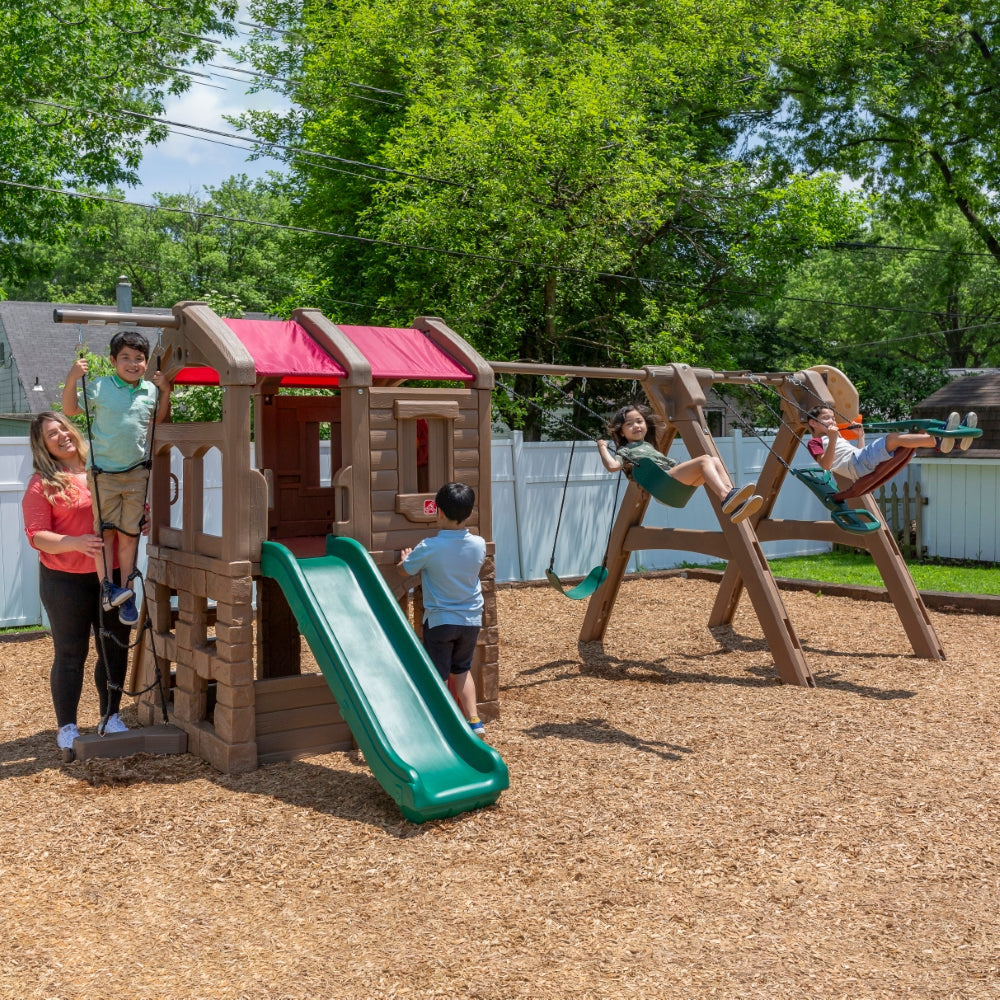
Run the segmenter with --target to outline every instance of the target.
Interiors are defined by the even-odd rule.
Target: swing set
[[[578,584],[568,589],[555,571],[555,557],[577,440],[581,437],[596,443],[599,439],[566,420],[549,414],[554,419],[574,431],[562,492],[549,564],[545,572],[546,579],[553,588],[574,601],[590,598],[607,577],[607,563],[610,541],[610,534],[601,564],[590,571]],[[669,507],[684,508],[698,488],[680,482],[649,458],[641,458],[636,462],[621,454],[620,460],[629,467],[629,476],[659,502]],[[567,392],[548,376],[543,376],[542,381],[567,399],[573,409],[582,409],[603,424],[605,419]],[[531,406],[539,407],[534,401],[518,393],[504,382],[498,385],[511,398],[517,398]],[[612,511],[617,509],[623,469],[617,477]],[[586,378],[584,376],[581,391],[585,390]]]
[[[612,526],[602,566],[588,574],[574,598],[589,598],[579,640],[598,641],[604,636],[632,552],[663,549],[698,552],[727,563],[708,621],[710,627],[731,626],[744,588],[749,596],[782,681],[803,686],[816,685],[762,549],[762,543],[802,539],[835,543],[851,533],[854,545],[870,552],[917,657],[942,661],[946,656],[891,532],[886,527],[871,496],[872,480],[861,479],[843,489],[828,472],[792,468],[795,454],[808,430],[804,415],[813,405],[822,404],[838,414],[858,414],[858,392],[843,373],[824,365],[794,373],[719,372],[682,365],[650,366],[640,370],[558,366],[515,362],[493,362],[497,374],[636,380],[662,426],[656,447],[665,454],[678,433],[691,456],[719,455],[705,418],[706,392],[720,383],[775,390],[780,399],[780,427],[758,477],[756,491],[765,499],[759,510],[737,525],[724,516],[717,498],[708,493],[721,527],[717,531],[645,526],[643,520],[650,499],[672,502],[658,491],[657,479],[671,479],[663,474],[647,478],[646,470],[635,467]],[[826,520],[773,519],[771,512],[788,473],[811,489],[832,515]],[[958,440],[977,438],[982,432],[971,426],[949,429],[939,421],[905,422],[906,429],[919,429]],[[896,466],[875,470],[886,477],[913,455],[908,449]]]
[[[845,486],[838,485],[833,472],[817,467],[791,467],[777,454],[777,459],[787,471],[810,489],[831,514],[831,520],[845,531],[862,534],[878,530],[882,523],[880,518],[867,509],[849,507],[847,501],[870,494],[894,476],[913,459],[916,449],[900,445],[895,448],[890,457],[870,472]],[[948,453],[957,445],[964,451],[982,434],[976,414],[970,413],[957,425],[944,421],[928,419],[871,423],[866,429],[876,432],[919,432],[939,437],[941,453]],[[853,409],[857,402],[856,391],[842,371],[828,365],[816,365],[812,370],[818,372],[831,390],[832,407],[804,382],[791,375],[787,376],[789,385],[797,385],[818,404],[833,410],[842,435],[850,439],[857,439],[862,416],[848,417],[837,408],[843,406]],[[758,402],[783,425],[787,425],[783,416],[767,403],[759,390],[766,384],[754,376],[748,376],[747,386]],[[744,428],[767,448],[767,444],[745,416],[728,402],[724,393],[717,391],[716,395]],[[800,435],[800,428],[789,427],[793,434]]]

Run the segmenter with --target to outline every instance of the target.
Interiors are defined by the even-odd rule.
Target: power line
[[[259,78],[293,87],[298,85],[297,81],[253,70],[248,70],[236,67],[227,66],[219,68],[229,69],[255,76]],[[396,91],[380,88],[351,81],[344,81],[341,85],[406,99],[406,95]],[[203,36],[178,31],[180,35],[205,42],[219,48],[226,47],[226,43],[221,41]],[[401,106],[391,102],[387,102],[355,95],[356,99],[368,101],[396,108]],[[280,33],[279,29],[274,29],[241,21],[236,23],[248,24],[259,29]]]
[[[187,139],[195,140],[247,152],[254,152],[253,146],[257,141],[234,133],[230,135],[240,143],[248,143],[252,145],[238,145],[232,142],[227,142],[207,135],[191,134],[184,129],[196,129],[200,127],[183,123],[176,123],[166,127],[170,133]],[[380,181],[380,177],[336,167],[330,164],[320,162],[309,164],[314,169],[319,169],[373,182]],[[216,86],[196,79],[195,84],[212,87]],[[267,156],[279,162],[279,158],[268,153],[260,153],[261,156]],[[47,125],[52,123],[39,122],[33,118],[38,124]]]
[[[404,171],[380,165],[350,160],[265,140],[244,137],[237,134],[158,118],[119,108],[118,113],[146,119],[160,124],[218,135],[255,145],[267,145],[296,155],[331,159],[349,165],[393,173],[417,179],[456,186],[463,186],[457,182]],[[888,244],[879,244],[856,241],[839,241],[826,248],[832,250],[868,251],[874,250],[907,253],[933,253],[952,256],[995,258],[993,254],[986,252],[967,251],[930,247],[917,247]],[[290,79],[236,66],[219,66],[215,64],[205,63],[213,69],[224,69],[295,87],[297,83]],[[283,29],[238,19],[233,23],[278,35],[295,33],[294,29]],[[404,93],[350,81],[342,85],[407,99]],[[201,41],[219,48],[226,47],[228,43],[218,39],[179,30],[177,35]],[[111,114],[107,112],[92,112],[81,108],[52,103],[49,105],[68,111],[76,110],[89,114]],[[166,66],[162,68],[192,76],[204,75],[192,70]],[[393,103],[355,95],[357,99],[392,107],[400,107]],[[784,295],[785,300],[837,305],[823,300],[795,299]],[[217,89],[228,89],[196,80],[192,82]],[[843,304],[850,308],[881,308],[874,306],[861,306],[854,304]],[[351,176],[372,179],[362,174],[353,174],[347,171],[339,171]],[[235,78],[216,73],[219,78],[239,81]],[[210,139],[204,139],[222,145],[230,144]],[[234,28],[234,35],[245,34]],[[46,104],[51,102],[36,101],[32,103]],[[931,313],[930,309],[916,312]],[[202,136],[187,136],[193,139]],[[25,100],[33,100],[25,96]]]
[[[594,279],[608,279],[638,283],[642,286],[672,286],[668,281],[599,271],[595,272],[556,264],[527,262],[523,260],[375,238],[252,219],[241,218],[177,207],[153,205],[99,194],[71,191],[7,180],[0,178],[0,183],[7,186],[89,200],[140,208],[149,211],[166,212],[238,224],[255,226],[397,249],[539,270],[545,270],[577,275]],[[897,311],[934,316],[935,310],[919,310],[902,307],[876,306],[859,303],[839,303],[826,300],[797,298],[793,301],[860,309]],[[726,293],[734,296],[769,297],[766,293],[736,290]],[[947,331],[935,330],[925,334],[909,335],[897,339],[901,340],[943,335]],[[955,330],[959,332],[980,327],[969,327]],[[982,328],[1000,324],[1000,320],[995,324],[982,324]],[[874,344],[893,342],[881,341]]]
[[[549,263],[536,263],[519,259],[388,240],[253,219],[240,218],[176,207],[155,205],[89,192],[80,192],[24,183],[0,178],[2,185],[81,199],[134,207],[150,211],[168,212],[221,221],[268,228],[398,249],[531,269],[553,271],[596,279],[608,279],[637,283],[641,286],[682,286],[682,282],[670,282],[663,279],[648,278],[601,271],[591,271],[581,268]]]
[[[952,256],[975,257],[983,257],[995,259],[995,255],[987,251],[972,251],[956,250],[934,247],[922,247],[887,244],[878,244],[850,241],[838,241],[830,246],[830,250],[873,251],[887,251],[909,253],[932,253]]]
[[[572,273],[595,278],[610,278],[644,284],[668,284],[658,279],[645,279],[606,272],[590,272],[561,265],[531,263],[519,260],[377,239],[258,220],[253,220],[188,209],[153,205],[95,194],[76,192],[0,179],[0,184],[83,199],[100,201],[154,211],[165,212],[240,224],[332,238],[411,251],[417,251],[465,259],[475,259],[487,262],[509,264],[521,267]],[[839,345],[841,350],[855,351],[870,347],[882,347],[903,341],[1000,326],[1000,320],[993,322],[966,326],[946,331],[938,330],[857,344]],[[343,304],[375,311],[375,306],[346,300],[330,300]],[[891,308],[853,304],[848,307],[863,309]],[[825,304],[822,300],[798,300]],[[922,311],[929,315],[934,311]],[[834,303],[846,307],[845,303]],[[918,310],[906,310],[912,312],[922,312]]]
[[[1,185],[76,198],[140,208],[151,211],[168,212],[202,218],[300,233],[424,253],[437,254],[462,259],[480,260],[484,262],[555,271],[595,277],[618,278],[631,281],[643,280],[649,283],[660,284],[656,279],[641,279],[604,272],[588,272],[582,269],[553,264],[535,264],[521,260],[415,244],[393,241],[253,219],[240,218],[176,207],[154,205],[92,193],[72,191],[8,180],[0,178]]]
[[[843,345],[846,349],[852,350],[870,347],[887,345],[915,339],[922,339],[932,336],[942,336],[946,334],[961,333],[981,329],[985,329],[1000,326],[1000,318],[989,322],[966,325],[966,326],[934,331],[927,333],[914,334],[866,342]]]
[[[156,116],[125,109],[118,109],[112,112],[98,111],[24,96],[26,102],[93,116],[112,117],[116,115],[135,118],[167,126],[182,127],[210,135],[234,138],[259,146],[264,146],[277,149],[297,155],[311,157],[366,169],[375,170],[408,178],[457,187],[464,186],[459,182],[366,162],[336,156],[332,154],[317,152],[271,141],[241,136],[239,134],[192,124],[180,123]]]
[[[220,141],[208,136],[221,136],[254,146],[268,146],[302,156],[319,158],[367,169],[372,169],[456,187],[463,185],[459,182],[401,170],[363,161],[357,161],[225,131],[171,120],[120,108],[115,112],[93,112],[77,107],[25,97],[28,102],[57,108],[61,110],[106,115],[118,114],[147,120],[164,125],[176,134],[237,149],[247,148]],[[873,249],[900,252],[917,252],[946,254],[951,256],[994,257],[990,253],[895,245],[857,243],[842,241],[829,246],[831,250],[848,250],[862,252]],[[781,300],[853,308],[932,315],[937,311],[839,302],[782,295]],[[371,181],[379,179],[370,175],[343,170],[314,162],[311,166]],[[189,135],[176,129],[187,129],[205,135]],[[174,68],[181,72],[198,75],[193,71]],[[747,293],[759,297],[766,297],[766,293]],[[377,88],[368,88],[379,92],[396,93],[391,91],[381,91]],[[240,69],[239,72],[253,72]]]

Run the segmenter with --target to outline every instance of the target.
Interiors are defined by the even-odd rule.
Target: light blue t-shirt
[[[93,443],[90,462],[106,472],[121,472],[145,461],[150,424],[157,404],[157,389],[151,381],[141,380],[134,388],[114,374],[89,380],[86,387]]]
[[[445,529],[417,544],[402,565],[409,575],[420,574],[423,594],[424,620],[430,628],[446,624],[476,626],[482,623],[483,600],[479,574],[486,555],[486,543],[482,537],[470,533],[468,529]]]

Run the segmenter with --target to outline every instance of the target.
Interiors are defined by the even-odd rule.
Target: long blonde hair
[[[31,420],[29,436],[34,471],[40,476],[46,498],[51,501],[57,497],[67,502],[75,498],[79,493],[79,487],[72,474],[61,465],[50,453],[45,442],[43,428],[46,423],[52,421],[61,425],[72,437],[78,455],[86,463],[88,447],[77,427],[64,414],[53,411],[42,411]]]

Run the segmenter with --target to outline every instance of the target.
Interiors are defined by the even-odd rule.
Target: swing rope
[[[650,458],[644,457],[636,461],[623,452],[612,440],[610,450],[628,470],[628,476],[659,502],[667,506],[679,509],[685,507],[697,490],[696,486],[689,486],[680,482]],[[498,382],[498,386],[506,392],[510,398],[517,398],[531,406],[542,409],[536,402],[520,394],[502,382]],[[559,417],[550,414],[551,418],[569,427],[578,434],[596,443],[600,440]],[[596,416],[603,420],[599,415],[590,410]]]
[[[557,521],[550,558],[547,573],[554,572],[554,563],[559,533],[567,495],[573,457],[575,452],[576,439],[573,439],[570,454],[563,486],[560,505],[557,517]]]
[[[599,438],[587,431],[581,429],[570,422],[544,409],[534,400],[518,392],[506,383],[498,380],[497,387],[503,390],[510,400],[516,399],[538,410],[548,418],[572,430],[577,436],[591,441],[596,444]],[[595,414],[599,419],[604,420],[599,415]]]
[[[810,386],[806,380],[800,379],[791,374],[786,374],[785,379],[788,383],[797,387],[813,398],[817,404],[830,409],[838,420],[848,427],[854,424],[858,418],[858,415],[849,416],[838,411],[834,405],[823,398]]]
[[[116,691],[127,697],[139,697],[155,687],[159,687],[162,717],[165,724],[169,721],[168,713],[151,620],[147,615],[140,631],[135,640],[123,643],[106,625],[102,593],[98,603],[99,621],[98,640],[105,673],[106,685],[109,692],[108,710],[100,721],[97,729],[98,735],[104,736],[110,716],[110,691]],[[154,677],[150,684],[138,690],[129,690],[114,681],[111,676],[106,644],[108,640],[129,651],[139,644],[143,632],[147,632],[154,664]],[[106,524],[102,513],[100,499],[99,476],[103,470],[93,462],[93,446],[92,423],[87,392],[87,377],[84,373],[81,377],[81,385],[94,491],[94,501],[102,538],[102,559],[104,567],[104,580],[110,580],[106,549],[103,543],[103,534],[106,529],[115,529],[114,525]],[[147,453],[143,460],[123,471],[128,472],[140,467],[150,468],[160,389],[156,387]],[[137,565],[130,574],[128,580],[145,580]],[[149,484],[147,479],[144,509],[147,504]],[[143,589],[143,601],[145,605],[145,593]]]
[[[882,463],[873,471],[853,482],[850,487],[840,490],[835,488],[834,499],[840,500],[852,499],[869,493],[890,478],[912,458],[914,450],[900,446],[889,460]],[[798,478],[801,471],[813,474],[815,470],[796,470],[790,466],[757,434],[755,429],[749,425],[744,416],[736,411],[725,399],[725,394],[716,389],[716,394],[737,420],[755,436],[787,470]],[[746,383],[757,402],[762,406],[797,438],[800,432],[786,421],[781,414],[770,406],[759,390],[762,384],[759,380],[751,379]],[[803,386],[802,382],[791,376],[787,378],[791,384]],[[819,397],[809,389],[812,395]]]
[[[618,503],[619,492],[623,476],[621,470],[616,480],[615,493],[612,506],[612,513],[609,524],[608,538],[605,546],[605,550],[601,565],[602,570],[604,570],[606,575],[606,569],[610,551],[610,545]]]
[[[549,565],[545,572],[546,579],[552,586],[570,599],[577,600],[590,596],[606,578],[607,546],[601,566],[595,568],[578,584],[569,590],[564,589],[563,583],[555,572],[554,565],[560,528],[566,500],[577,438],[573,438],[564,481]],[[616,506],[618,489],[616,484],[615,504]],[[579,402],[573,398],[572,402],[575,406]]]
[[[900,445],[894,451],[891,458],[879,464],[875,469],[851,483],[849,487],[840,490],[833,482],[834,491],[832,498],[839,502],[869,494],[891,478],[908,463],[915,453],[915,449]],[[774,410],[769,406],[760,393],[752,389],[755,398],[762,405],[797,437],[799,433],[793,428]],[[822,401],[821,397],[801,381],[792,376],[787,376],[788,382],[806,390],[809,394]],[[801,480],[803,472],[813,477],[816,470],[795,470],[783,463],[793,475]],[[759,386],[758,382],[751,382],[751,386]],[[831,408],[836,416],[843,416]],[[780,456],[773,452],[780,462]]]

